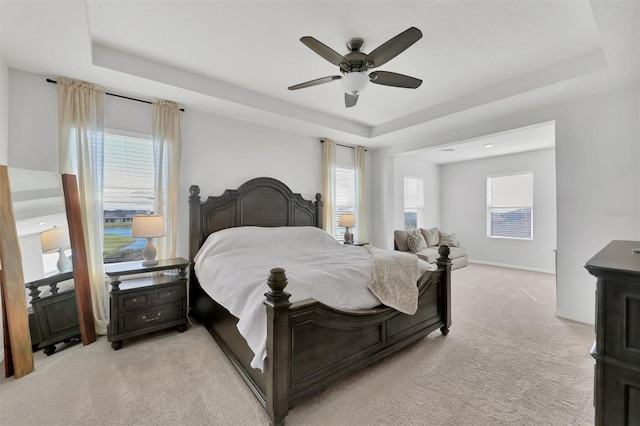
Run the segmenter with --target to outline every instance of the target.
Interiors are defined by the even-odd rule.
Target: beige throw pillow
[[[449,234],[445,234],[447,233],[440,232],[440,244],[442,244],[446,245],[450,247],[459,247],[459,241],[458,241],[455,233]]]
[[[412,253],[416,253],[426,248],[426,243],[423,236],[419,229],[413,229],[408,232],[407,238],[407,245],[409,249]]]
[[[426,241],[427,248],[428,247],[438,246],[440,242],[440,233],[438,227],[433,227],[435,228],[427,229],[422,229],[421,227],[421,231]]]

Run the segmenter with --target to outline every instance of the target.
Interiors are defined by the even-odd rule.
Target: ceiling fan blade
[[[415,27],[411,27],[386,42],[375,49],[366,56],[365,60],[371,63],[370,69],[371,68],[380,66],[392,59],[423,37],[421,31]]]
[[[344,63],[348,63],[348,61],[341,55],[316,39],[310,36],[305,36],[301,38],[300,37],[300,41],[312,50],[325,59],[331,63],[335,65],[339,66]]]
[[[374,71],[369,74],[370,81],[373,83],[382,85],[406,88],[416,89],[422,84],[422,80],[412,77],[401,74],[391,72],[383,71]]]
[[[288,87],[289,90],[295,90],[305,88],[322,84],[331,82],[337,80],[341,79],[343,77],[335,75],[337,76],[329,76],[309,81],[305,82],[292,86]]]
[[[358,95],[353,95],[345,92],[345,105],[347,108],[352,107],[356,105],[358,99]]]

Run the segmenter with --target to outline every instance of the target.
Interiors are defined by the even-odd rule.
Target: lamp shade
[[[131,236],[135,238],[150,238],[161,237],[165,235],[165,232],[163,215],[134,215],[131,231]]]
[[[51,253],[59,250],[60,249],[66,249],[70,248],[70,240],[68,230],[68,228],[64,227],[54,227],[55,228],[48,230],[44,231],[40,233],[40,237],[42,250],[43,253]]]
[[[355,225],[355,215],[353,214],[341,214],[339,218],[339,222],[338,226],[343,227],[354,227]]]

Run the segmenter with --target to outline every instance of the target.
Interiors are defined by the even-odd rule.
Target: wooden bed
[[[202,203],[199,186],[193,185],[190,189],[190,257],[191,263],[189,297],[190,315],[207,328],[266,410],[272,424],[283,424],[289,408],[301,399],[317,392],[349,374],[393,353],[439,328],[445,336],[451,324],[450,280],[451,270],[448,247],[442,245],[437,270],[425,273],[418,281],[419,293],[418,311],[413,315],[407,315],[386,306],[365,310],[347,311],[331,308],[312,299],[291,303],[286,288],[286,271],[277,267],[264,273],[271,290],[265,294],[265,308],[267,312],[267,357],[263,371],[249,367],[254,354],[236,328],[237,319],[205,293],[201,288],[194,272],[193,258],[210,233],[223,229],[240,226],[311,226],[320,227],[322,206],[320,194],[316,194],[316,201],[307,201],[278,180],[263,177],[250,180],[235,190],[226,190],[221,196],[209,197]]]

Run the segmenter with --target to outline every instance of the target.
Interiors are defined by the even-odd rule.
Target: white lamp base
[[[155,247],[152,242],[152,238],[147,238],[147,244],[143,252],[143,255],[145,259],[142,263],[143,266],[151,266],[159,264],[156,259],[157,251]]]
[[[349,232],[349,227],[346,227],[346,229],[344,235],[344,243],[347,244],[353,244],[353,234]]]
[[[71,260],[65,255],[64,251],[62,248],[58,249],[59,257],[56,265],[59,272],[62,273],[68,272],[73,270],[71,269],[73,269]]]

